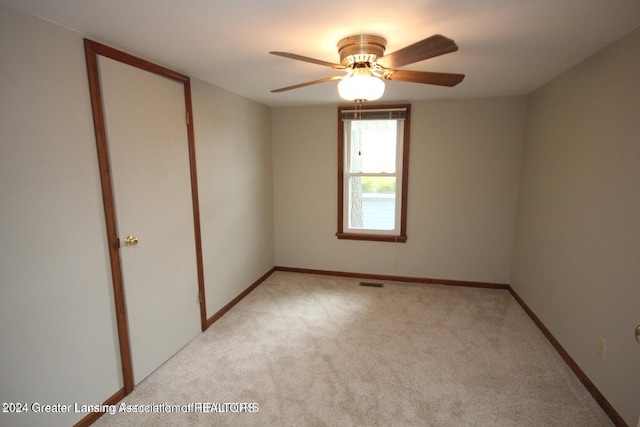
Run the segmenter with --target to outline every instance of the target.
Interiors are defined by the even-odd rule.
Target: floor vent
[[[360,286],[374,287],[378,287],[379,288],[383,287],[383,285],[382,283],[366,282],[360,282]]]

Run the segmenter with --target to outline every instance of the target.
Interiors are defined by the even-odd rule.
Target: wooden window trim
[[[338,239],[374,241],[403,243],[407,241],[406,225],[407,221],[407,207],[408,191],[409,155],[411,104],[394,104],[390,105],[360,106],[361,110],[389,109],[390,108],[405,108],[407,113],[404,124],[401,195],[400,224],[400,231],[398,235],[386,235],[345,232],[343,223],[344,199],[344,124],[342,118],[342,111],[353,109],[353,106],[344,106],[338,107],[338,147],[337,152],[338,162],[338,228],[336,235]]]

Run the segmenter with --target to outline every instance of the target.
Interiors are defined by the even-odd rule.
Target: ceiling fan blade
[[[328,67],[339,70],[343,70],[347,67],[342,66],[342,65],[329,62],[312,58],[299,55],[287,52],[270,51],[269,53],[274,55],[281,56],[286,58],[298,60],[307,62]]]
[[[384,67],[389,68],[396,68],[448,53],[457,51],[458,47],[453,40],[441,35],[437,34],[389,54],[379,58],[377,62]]]
[[[443,73],[435,72],[407,71],[409,70],[394,70],[388,78],[390,80],[402,81],[407,82],[420,83],[451,87],[457,85],[465,78],[464,74]]]
[[[299,84],[281,88],[272,90],[270,91],[273,93],[281,92],[299,88],[315,84],[331,81],[335,80],[339,80],[343,78],[343,76],[330,76],[332,77],[327,77],[322,79],[311,81]]]

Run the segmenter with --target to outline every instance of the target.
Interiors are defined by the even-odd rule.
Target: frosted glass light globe
[[[384,82],[380,78],[373,76],[368,68],[363,67],[354,69],[352,74],[342,79],[338,85],[338,92],[343,99],[351,101],[357,100],[366,101],[371,101],[379,99],[383,95],[385,88]]]

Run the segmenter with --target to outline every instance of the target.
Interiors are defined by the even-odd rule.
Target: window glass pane
[[[396,177],[390,177],[352,176],[349,180],[349,228],[357,228],[375,230],[392,230],[395,228],[396,200]]]
[[[397,120],[355,120],[351,122],[351,133],[350,138],[351,146],[349,172],[356,173],[372,173],[377,172],[396,173],[396,156]]]

